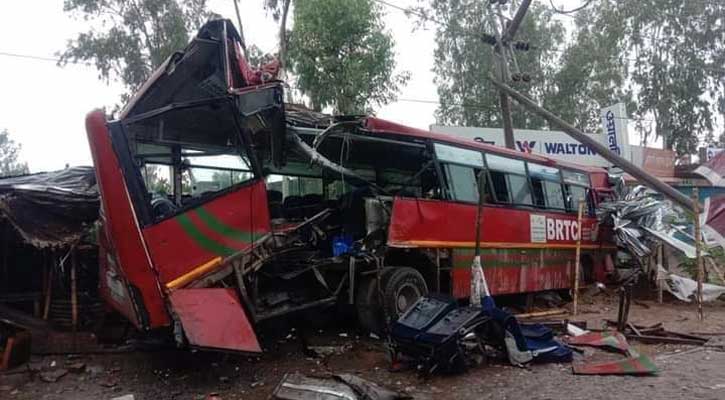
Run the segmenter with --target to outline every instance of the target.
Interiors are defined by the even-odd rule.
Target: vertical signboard
[[[602,138],[606,147],[613,152],[628,160],[631,160],[629,145],[629,141],[627,129],[627,122],[628,120],[624,103],[617,103],[615,105],[602,109],[601,116],[602,114],[603,133]]]

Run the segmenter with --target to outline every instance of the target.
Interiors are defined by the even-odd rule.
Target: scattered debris
[[[66,368],[71,372],[76,373],[80,373],[84,371],[86,367],[85,363],[81,362],[71,362],[73,363],[68,363],[66,364]]]
[[[574,337],[570,337],[567,342],[572,345],[599,347],[613,350],[626,356],[628,358],[611,361],[574,363],[572,367],[574,374],[593,375],[644,375],[655,374],[659,371],[653,361],[646,355],[640,354],[630,346],[626,339],[621,333],[614,331],[605,331],[603,332],[590,332]]]
[[[673,274],[667,274],[667,284],[664,288],[673,295],[679,299],[686,302],[691,302],[695,295],[697,288],[697,281],[684,277]],[[702,297],[704,302],[711,302],[715,300],[725,293],[725,286],[721,286],[707,283],[703,283],[702,288]],[[668,272],[664,271],[665,275]]]
[[[516,318],[521,319],[536,318],[553,316],[560,315],[568,314],[568,311],[564,309],[553,309],[555,310],[550,310],[520,314],[515,315]]]
[[[391,346],[394,364],[401,361],[407,361],[415,366],[418,371],[424,374],[430,374],[439,371],[461,371],[472,365],[480,364],[488,355],[485,349],[489,347],[505,352],[513,365],[522,365],[532,361],[545,362],[564,362],[571,361],[572,351],[554,340],[552,330],[541,324],[520,325],[513,315],[493,306],[477,307],[459,307],[454,299],[429,295],[418,300],[393,326],[391,330],[392,341]]]
[[[39,375],[40,379],[45,382],[52,383],[57,382],[59,379],[68,374],[69,370],[62,368],[56,368],[50,370],[41,372]]]
[[[313,353],[318,357],[328,357],[334,355],[341,355],[352,349],[352,345],[346,344],[347,345],[335,346],[309,346],[306,348]]]
[[[626,339],[621,333],[614,331],[605,331],[601,332],[590,332],[566,339],[567,343],[571,345],[599,347],[607,348],[621,353],[626,354],[629,349],[629,345],[626,340]]]
[[[585,363],[574,363],[573,368],[574,374],[583,375],[649,375],[658,373],[659,371],[653,362],[648,356],[642,354],[638,356],[620,360],[612,361]]]
[[[386,400],[411,399],[409,395],[384,388],[374,383],[350,374],[331,375],[324,377],[312,377],[296,373],[285,375],[273,393],[272,398],[282,400],[335,400],[339,399],[348,400]]]
[[[663,343],[702,346],[706,344],[709,340],[708,338],[666,330],[661,323],[650,326],[644,326],[628,323],[626,327],[622,331],[628,339],[632,339],[647,343]],[[614,322],[607,320],[607,323],[611,324]]]
[[[14,330],[16,331],[4,340],[4,351],[0,351],[0,371],[6,370],[21,365],[30,359],[31,351],[31,337],[29,332],[22,330]],[[0,350],[3,350],[3,331],[0,329]]]

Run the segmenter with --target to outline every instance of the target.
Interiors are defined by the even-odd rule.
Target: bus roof
[[[496,154],[511,156],[529,161],[541,163],[549,165],[555,165],[570,169],[575,169],[583,172],[594,173],[606,173],[606,168],[590,166],[570,162],[562,161],[539,155],[526,153],[476,141],[444,133],[428,131],[403,125],[390,121],[374,117],[365,117],[363,120],[363,126],[365,130],[375,133],[388,133],[399,134],[418,138],[431,139],[438,141],[462,146]]]

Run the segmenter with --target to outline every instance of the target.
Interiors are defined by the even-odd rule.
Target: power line
[[[77,61],[63,60],[59,58],[54,58],[45,56],[41,56],[25,54],[15,53],[0,51],[0,56],[11,57],[32,60],[45,61],[58,63],[62,61],[62,62],[66,62],[70,64],[75,64],[80,65],[91,66],[92,64],[85,62]]]

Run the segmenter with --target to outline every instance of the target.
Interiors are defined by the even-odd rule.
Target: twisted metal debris
[[[627,187],[622,177],[615,177],[616,181],[615,188],[616,199],[600,204],[597,210],[597,215],[600,222],[612,226],[617,245],[621,248],[627,249],[630,254],[640,259],[651,255],[657,241],[661,240],[683,251],[689,256],[689,244],[682,241],[689,239],[685,228],[689,223],[687,214],[681,208],[674,205],[671,201],[664,199],[657,193],[643,186]]]

